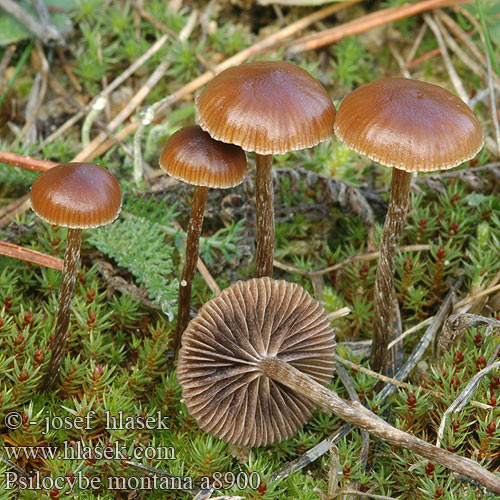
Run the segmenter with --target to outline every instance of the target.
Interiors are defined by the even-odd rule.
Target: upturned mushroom
[[[70,163],[59,165],[48,170],[38,177],[31,188],[30,199],[32,209],[42,219],[51,224],[68,228],[67,240],[59,296],[58,312],[51,350],[52,352],[47,375],[46,384],[50,387],[54,382],[66,352],[66,342],[70,313],[70,305],[80,251],[83,229],[94,228],[110,223],[118,216],[121,206],[121,192],[119,184],[115,177],[101,166],[84,163]]]
[[[372,370],[385,372],[391,323],[390,319],[394,278],[394,253],[408,213],[410,184],[413,172],[423,172],[452,168],[474,157],[484,144],[481,126],[469,107],[457,97],[442,87],[419,81],[401,78],[382,78],[357,89],[344,98],[338,110],[334,128],[336,136],[350,148],[386,166],[393,167],[390,200],[380,243],[380,255],[377,268],[374,299],[374,314],[371,364]]]
[[[177,374],[185,404],[202,429],[236,445],[261,446],[280,441],[292,435],[305,423],[315,406],[319,405],[347,421],[396,446],[403,447],[477,481],[496,493],[500,493],[500,478],[473,461],[437,447],[392,426],[360,404],[344,400],[326,387],[334,371],[333,352],[335,345],[333,329],[323,308],[298,285],[264,277],[234,284],[203,306],[184,332],[178,361]]]
[[[194,186],[190,217],[187,234],[185,262],[179,286],[177,323],[174,344],[174,352],[177,353],[181,336],[189,321],[189,315],[191,300],[191,291],[199,250],[199,240],[201,233],[208,188],[227,188],[235,186],[241,183],[247,174],[247,166],[245,154],[240,147],[214,140],[198,126],[190,126],[179,130],[168,139],[160,158],[160,165],[169,175]]]
[[[272,155],[311,147],[332,137],[335,111],[332,101],[321,84],[306,71],[293,63],[281,61],[259,61],[243,64],[223,71],[207,84],[196,100],[196,108],[201,128],[205,130],[215,139],[240,146],[246,151],[256,152],[256,228],[257,232],[256,277],[272,276],[274,248],[274,196],[272,174]]]

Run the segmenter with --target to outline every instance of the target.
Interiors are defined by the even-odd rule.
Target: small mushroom
[[[67,241],[59,297],[58,311],[52,346],[52,353],[49,365],[46,382],[49,387],[54,383],[66,351],[66,341],[69,322],[70,306],[79,256],[83,229],[98,227],[109,223],[117,218],[121,205],[121,191],[117,179],[101,166],[83,163],[70,163],[59,165],[48,170],[38,177],[32,185],[30,196],[31,207],[40,218],[53,225],[68,227]]]
[[[309,418],[316,405],[307,396],[274,381],[263,372],[261,365],[267,359],[281,359],[309,376],[319,384],[327,386],[333,376],[335,340],[327,315],[319,303],[298,285],[265,277],[237,283],[226,289],[215,299],[205,304],[189,325],[183,336],[178,362],[177,377],[183,389],[183,398],[189,410],[203,429],[233,444],[244,446],[262,446],[281,441],[293,435]]]
[[[377,268],[374,301],[374,315],[371,366],[373,370],[385,372],[391,323],[390,319],[394,278],[394,253],[408,213],[410,184],[413,172],[423,172],[452,168],[474,157],[483,146],[483,136],[479,122],[466,104],[447,90],[438,86],[419,81],[401,78],[382,78],[357,89],[344,98],[339,108],[334,127],[336,136],[350,148],[386,166],[393,167],[390,201],[380,242],[380,255]]]
[[[332,101],[321,84],[306,71],[293,63],[281,61],[260,61],[243,64],[223,71],[207,84],[195,101],[200,126],[217,140],[241,146],[244,150],[256,153],[256,218],[257,232],[256,277],[272,276],[274,247],[274,198],[272,174],[272,155],[311,147],[332,137],[335,111]]]
[[[326,387],[334,371],[333,351],[335,346],[334,334],[324,309],[298,285],[264,277],[234,284],[203,306],[184,332],[178,361],[177,374],[185,404],[202,429],[232,444],[247,446],[261,446],[280,441],[292,435],[305,423],[316,405],[320,405],[343,419],[397,446],[403,447],[477,481],[496,493],[500,493],[500,478],[489,472],[475,462],[428,443],[412,435],[393,427],[359,403],[345,401]]]
[[[169,138],[161,154],[160,165],[169,175],[190,184],[194,185],[193,198],[187,234],[185,263],[179,286],[177,325],[173,351],[177,352],[181,336],[189,321],[189,314],[191,299],[191,290],[198,257],[199,240],[201,232],[208,188],[226,188],[236,186],[242,182],[247,173],[247,166],[245,154],[241,148],[235,145],[222,143],[211,138],[209,134],[197,126],[190,126],[179,130]]]

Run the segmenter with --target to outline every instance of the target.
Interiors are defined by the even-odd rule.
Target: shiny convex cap
[[[33,211],[40,217],[51,224],[73,228],[92,228],[110,223],[118,216],[121,206],[121,191],[119,183],[113,175],[104,168],[95,164],[79,163],[69,163],[59,165],[48,170],[38,177],[31,188],[30,199]]]
[[[357,89],[345,97],[338,110],[334,128],[336,136],[352,149],[382,164],[408,171],[428,171],[452,168],[474,157],[483,146],[483,136],[480,124],[469,107],[455,95],[439,86],[420,81],[401,78],[381,78]]]
[[[198,126],[183,127],[171,136],[165,146],[160,158],[160,166],[170,175],[189,184],[217,188],[227,188],[240,184],[247,174],[247,165],[245,153],[240,147],[215,140]]]
[[[330,381],[334,370],[333,356],[335,345],[334,334],[324,309],[299,285],[264,277],[234,284],[203,306],[183,334],[178,363],[177,374],[186,406],[201,428],[230,443],[247,446],[261,446],[280,441],[294,434],[309,418],[315,406],[310,400],[264,375],[258,361],[268,357],[276,357],[292,365],[326,387]]]
[[[333,136],[333,125],[335,117],[335,109],[331,100],[323,86],[306,71],[293,63],[281,61],[260,61],[245,64],[227,69],[210,81],[196,99],[196,109],[201,127],[217,140],[238,145],[247,151],[253,151],[260,154],[276,154],[311,147]]]

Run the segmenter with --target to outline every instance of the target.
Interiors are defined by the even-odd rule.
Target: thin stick
[[[406,78],[411,78],[410,72],[408,70],[406,66],[406,64],[401,54],[395,45],[392,41],[387,41],[387,45],[390,51],[397,63],[400,69],[402,75]]]
[[[218,73],[230,67],[243,63],[248,59],[261,53],[277,45],[282,41],[294,34],[306,28],[312,24],[333,14],[343,9],[360,2],[362,0],[351,0],[326,7],[295,22],[277,32],[232,56],[215,67],[214,71]],[[201,75],[176,91],[164,100],[164,106],[158,109],[158,115],[157,119],[160,119],[162,114],[171,106],[202,87],[214,77],[214,73],[210,71]],[[116,134],[122,140],[136,131],[140,124],[136,121],[130,123]],[[113,145],[111,141],[107,141],[102,143],[96,151],[94,156],[99,156],[105,152]]]
[[[339,263],[317,271],[305,271],[286,264],[284,264],[278,261],[274,260],[273,265],[280,269],[305,276],[312,276],[326,274],[337,270],[347,266],[354,262],[379,259],[380,251],[372,251],[374,252],[361,253],[350,257]],[[401,252],[426,251],[430,250],[431,246],[427,244],[416,244],[414,245],[401,246],[396,248],[396,252]]]
[[[0,218],[0,228],[7,226],[12,220],[14,218],[23,213],[30,208],[29,194],[26,194],[4,208],[9,210],[6,215]]]
[[[140,57],[132,64],[120,75],[98,94],[80,111],[67,121],[60,127],[46,138],[43,143],[47,144],[50,143],[72,126],[90,110],[99,97],[106,97],[125,81],[127,79],[159,50],[163,47],[168,39],[168,35],[165,35],[160,38]]]
[[[451,81],[458,95],[467,105],[469,101],[469,97],[465,90],[461,81],[451,61],[446,44],[443,38],[440,28],[434,19],[428,14],[424,14],[424,20],[433,32],[438,43],[444,63]]]
[[[359,403],[346,401],[342,399],[334,392],[323,386],[293,366],[276,357],[266,357],[259,362],[259,366],[265,375],[299,393],[348,422],[398,447],[408,449],[421,456],[444,466],[476,481],[495,493],[500,493],[500,478],[482,467],[476,462],[435,446],[392,426]]]
[[[497,110],[496,104],[495,91],[493,81],[493,74],[492,60],[490,56],[490,52],[488,49],[488,41],[487,37],[482,28],[480,32],[482,42],[483,42],[487,65],[487,77],[490,101],[490,111],[495,132],[496,139],[497,143],[497,156],[500,156],[500,129]]]
[[[13,56],[17,49],[17,45],[15,44],[11,44],[13,45],[8,46],[4,53],[0,62],[0,85],[2,82],[3,77],[4,79],[5,72]]]
[[[377,11],[332,28],[310,35],[295,40],[288,45],[288,52],[293,55],[310,50],[314,50],[338,41],[348,36],[353,36],[367,31],[376,27],[391,23],[430,10],[443,6],[456,3],[449,0],[424,0],[415,3],[398,7],[377,10]]]
[[[500,367],[500,361],[497,361],[488,365],[473,376],[465,388],[447,409],[443,415],[441,421],[439,428],[436,442],[436,446],[440,447],[444,434],[444,430],[446,423],[447,416],[453,412],[460,411],[474,393],[481,381],[487,373]]]
[[[56,51],[59,58],[62,64],[63,69],[68,77],[75,90],[78,92],[82,92],[82,87],[78,81],[70,67],[67,63],[67,61],[63,51],[59,46],[56,46]]]
[[[332,321],[348,315],[350,314],[351,310],[349,307],[344,307],[340,309],[339,309],[328,314],[328,318]]]
[[[334,357],[336,361],[348,367],[381,381],[385,382],[394,386],[412,391],[416,388],[412,384],[395,379],[371,370],[360,365],[352,362],[334,353]],[[448,401],[448,396],[445,394],[435,390],[421,387],[419,386],[420,390],[444,401]],[[485,410],[491,410],[492,406],[476,401],[471,401],[471,405],[477,408]]]
[[[427,30],[427,26],[424,22],[424,24],[422,24],[413,44],[406,58],[405,64],[408,70],[408,65],[413,59],[424,37]]]
[[[24,135],[34,123],[37,117],[45,96],[47,88],[48,75],[49,69],[49,65],[39,41],[36,41],[36,51],[39,58],[41,67],[40,69],[42,81],[38,98],[30,117],[27,120],[22,130],[21,129],[20,137],[22,138]]]
[[[395,338],[389,343],[387,348],[389,350],[393,347],[399,342],[411,334],[432,323],[434,316],[432,316],[408,329]]]
[[[0,255],[3,255],[29,262],[60,271],[63,269],[63,260],[43,253],[35,250],[10,243],[4,241],[0,241]]]
[[[146,82],[129,102],[113,119],[108,125],[107,127],[112,131],[116,130],[143,101],[164,75],[169,66],[168,62],[165,61],[160,64],[150,76]],[[91,161],[96,155],[96,150],[105,140],[107,136],[104,132],[100,132],[97,137],[92,140],[87,147],[77,154],[72,161],[76,162],[83,161]]]
[[[49,161],[42,160],[5,151],[0,151],[0,162],[5,164],[15,166],[33,171],[43,172],[57,165],[57,163]]]
[[[446,43],[459,59],[477,75],[483,78],[486,74],[481,65],[475,62],[468,54],[463,51],[455,40],[448,32],[442,21],[441,13],[438,16],[434,15],[434,20],[439,28]]]

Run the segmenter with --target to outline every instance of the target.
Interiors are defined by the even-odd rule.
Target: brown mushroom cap
[[[296,284],[264,277],[234,284],[203,306],[183,334],[178,364],[177,375],[183,390],[183,398],[190,413],[204,430],[236,445],[261,446],[283,440],[294,434],[309,418],[315,406],[311,401],[263,374],[258,362],[269,357],[276,357],[292,365],[326,387],[330,381],[334,370],[333,354],[335,345],[334,334],[324,309],[306,291]]]
[[[474,157],[483,146],[483,136],[480,124],[469,107],[459,98],[442,87],[419,81],[401,78],[381,78],[357,89],[345,97],[338,110],[334,128],[336,136],[350,148],[382,164],[408,171],[427,171],[452,168]]]
[[[335,109],[331,100],[323,86],[306,71],[293,63],[281,61],[260,61],[245,64],[227,69],[210,81],[196,99],[196,105],[200,126],[216,139],[228,143],[237,144],[247,151],[253,151],[259,154],[276,154],[311,147],[333,136],[333,125],[335,117]]]
[[[34,212],[40,217],[51,224],[73,228],[87,228],[98,227],[111,222],[118,216],[121,206],[121,188],[115,177],[104,168],[95,164],[79,163],[69,163],[59,165],[48,170],[38,177],[32,185],[30,196],[31,205]]]
[[[170,175],[189,184],[217,188],[227,188],[240,184],[246,176],[248,170],[245,153],[240,147],[215,140],[198,126],[189,126],[181,129],[172,135],[167,142],[161,155],[160,160],[161,167]]]

